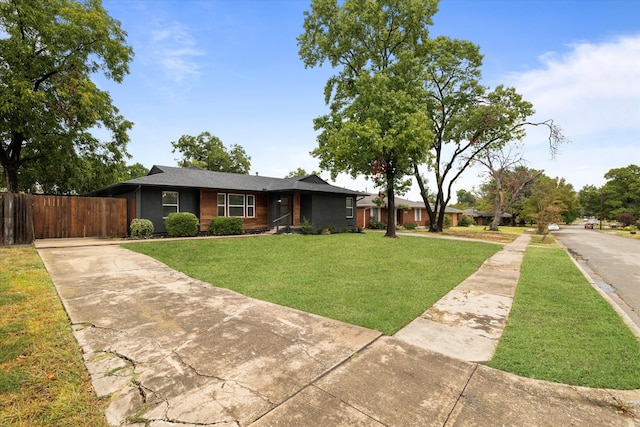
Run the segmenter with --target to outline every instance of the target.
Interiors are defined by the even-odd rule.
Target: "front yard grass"
[[[391,335],[420,315],[430,306],[477,269],[488,258],[501,249],[500,245],[486,243],[411,237],[388,239],[377,233],[339,234],[315,236],[289,235],[265,236],[251,238],[167,241],[124,244],[126,248],[149,255],[190,276],[252,297],[373,329]]]
[[[599,388],[630,389],[640,389],[640,343],[612,308],[588,282],[575,266],[564,250],[533,247],[529,246],[526,252],[514,301],[506,329],[495,354],[488,366],[523,376],[567,384]]]
[[[0,248],[0,426],[108,426],[104,417],[106,402],[98,399],[92,389],[89,376],[82,359],[81,351],[71,332],[70,323],[51,281],[35,249],[31,248]]]

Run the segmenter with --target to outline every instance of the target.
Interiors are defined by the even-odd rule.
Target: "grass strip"
[[[493,358],[489,363],[491,367],[527,377],[580,386],[619,389],[640,389],[640,341],[631,332],[612,308],[588,282],[575,266],[565,251],[559,249],[537,248],[529,246],[526,252],[514,301],[506,329]]]
[[[51,281],[35,249],[31,248],[0,248],[0,425],[5,426],[108,426],[104,417],[104,409],[107,403],[98,399],[92,389],[89,376],[82,359],[81,351],[72,334],[69,321]]]
[[[478,242],[457,241],[416,237],[385,238],[379,233],[352,234],[343,233],[319,236],[283,235],[233,239],[164,241],[124,244],[126,248],[152,256],[171,267],[197,279],[253,297],[380,331],[390,336],[419,315],[477,269],[489,257],[501,249],[500,245]]]

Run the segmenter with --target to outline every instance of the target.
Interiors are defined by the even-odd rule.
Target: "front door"
[[[286,215],[290,213],[290,200],[289,196],[281,196],[279,200],[279,212],[278,217],[281,218]],[[282,219],[280,222],[281,225],[291,225],[291,217],[290,215],[287,217]]]

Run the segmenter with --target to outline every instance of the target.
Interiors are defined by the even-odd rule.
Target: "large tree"
[[[60,181],[69,180],[68,174],[80,172],[83,159],[96,158],[105,163],[122,161],[127,155],[128,131],[133,125],[119,114],[108,93],[99,89],[91,79],[92,75],[101,73],[108,78],[120,83],[129,71],[128,65],[133,55],[132,49],[126,45],[126,33],[121,29],[120,22],[110,17],[102,6],[100,0],[75,1],[71,0],[13,0],[0,2],[0,58],[2,70],[0,74],[0,160],[7,189],[11,192],[20,191],[19,172],[23,167],[30,167],[32,176],[41,173],[49,180],[56,175],[46,175],[45,168],[57,162]],[[96,128],[102,128],[108,139],[103,141],[96,137]]]
[[[607,181],[603,186],[601,190],[604,216],[610,219],[616,219],[622,214],[629,214],[637,219],[640,218],[640,167],[634,164],[624,167],[611,169],[604,176]]]
[[[426,165],[434,174],[436,190],[432,198],[427,190],[419,162],[413,163],[414,175],[418,183],[430,220],[430,231],[438,232],[443,230],[445,210],[451,199],[453,185],[466,169],[488,152],[499,150],[508,142],[523,140],[528,125],[543,125],[549,128],[552,155],[564,138],[560,129],[551,121],[535,123],[527,121],[534,112],[532,104],[528,102],[514,89],[500,85],[491,91],[480,84],[482,59],[478,46],[468,41],[439,37],[432,41],[431,47],[423,59],[424,72],[422,76],[424,94],[422,101],[427,107],[429,125],[433,132],[433,139],[423,141],[430,151]]]
[[[421,141],[431,138],[423,106],[416,101],[420,89],[418,77],[421,66],[418,59],[424,56],[429,44],[428,29],[437,10],[437,0],[429,0],[313,0],[310,12],[305,12],[304,31],[298,38],[299,54],[307,67],[314,67],[329,63],[338,72],[328,80],[325,89],[325,101],[329,106],[329,113],[314,120],[315,129],[320,131],[317,148],[311,153],[320,159],[320,167],[330,172],[333,179],[340,173],[347,173],[354,177],[362,175],[373,179],[376,186],[384,191],[387,201],[387,237],[395,237],[395,193],[402,194],[408,187],[407,176],[411,174],[413,162],[425,162],[427,149]]]
[[[548,215],[551,211],[557,213],[558,217],[549,222],[556,222],[561,219],[566,223],[572,223],[579,215],[580,211],[580,207],[577,194],[571,184],[567,183],[564,178],[552,178],[543,174],[535,180],[526,199],[523,204],[522,215],[529,220],[535,220],[539,222],[541,217],[548,218]],[[545,232],[546,223],[542,226],[538,223],[540,232]]]
[[[180,167],[196,167],[207,170],[221,172],[248,174],[250,170],[250,158],[241,146],[233,144],[227,149],[219,138],[208,132],[203,132],[196,136],[184,135],[180,137],[178,141],[171,142],[173,148],[172,153],[178,151],[182,154],[182,158],[177,160]]]

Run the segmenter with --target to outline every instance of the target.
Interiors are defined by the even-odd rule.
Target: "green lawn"
[[[528,377],[581,386],[621,389],[640,389],[640,341],[635,337],[613,309],[587,281],[577,269],[565,251],[558,249],[535,248],[530,246],[526,252],[518,286],[507,326],[493,359],[489,362],[489,366]]]
[[[478,242],[456,241],[415,237],[385,238],[379,233],[339,234],[314,236],[292,235],[264,236],[252,238],[166,241],[125,244],[126,248],[147,254],[192,277],[260,299],[378,330],[386,334],[392,334],[423,313],[430,306],[477,269],[483,261],[501,249],[500,245]]]
[[[107,426],[103,411],[108,401],[98,399],[92,389],[89,376],[82,359],[82,354],[71,332],[71,326],[52,283],[35,249],[31,248],[0,248],[0,426]]]

